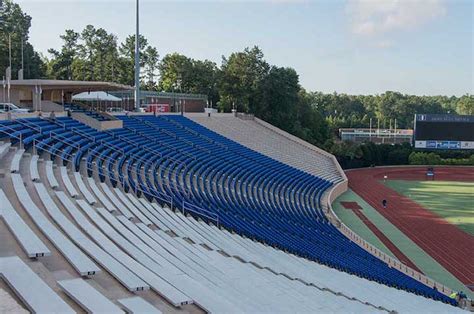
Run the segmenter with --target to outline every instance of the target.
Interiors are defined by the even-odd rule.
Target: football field
[[[390,180],[385,182],[385,184],[399,193],[409,198],[436,214],[445,219],[450,223],[456,225],[462,230],[474,236],[474,182],[431,181]]]

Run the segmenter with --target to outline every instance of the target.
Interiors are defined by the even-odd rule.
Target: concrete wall
[[[0,120],[11,120],[17,118],[23,118],[21,119],[28,118],[35,118],[39,116],[41,116],[47,118],[49,117],[51,113],[49,112],[32,112],[30,113],[16,113],[12,114],[8,113],[1,113],[0,116]],[[58,117],[66,117],[67,113],[63,111],[59,112],[55,112],[55,116]]]
[[[124,123],[120,120],[105,121],[101,121],[97,120],[92,117],[86,115],[86,114],[79,112],[72,112],[71,117],[72,115],[72,118],[93,128],[99,131],[102,131],[112,129],[122,128]]]

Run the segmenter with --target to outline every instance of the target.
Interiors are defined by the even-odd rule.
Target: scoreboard
[[[474,116],[470,115],[457,115],[435,114],[415,114],[414,135],[414,148],[437,149],[474,149]]]

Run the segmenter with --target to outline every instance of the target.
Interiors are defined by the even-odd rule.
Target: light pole
[[[3,82],[2,80],[3,86],[3,102],[5,102],[6,93],[5,89],[6,91],[6,85],[5,76],[3,76]]]
[[[136,26],[135,47],[135,100],[135,111],[139,111],[140,107],[140,74],[139,53],[139,0],[136,0]]]

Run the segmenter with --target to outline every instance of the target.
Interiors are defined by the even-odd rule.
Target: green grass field
[[[474,183],[468,182],[432,181],[416,181],[394,180],[389,180],[384,183],[399,193],[407,197],[440,216],[444,218],[449,222],[456,225],[461,229],[469,234],[474,235]]]
[[[381,214],[367,203],[350,189],[340,196],[333,204],[334,213],[350,228],[370,243],[386,253],[393,255],[369,228],[350,210],[344,208],[340,203],[342,201],[353,201],[358,203],[362,208],[364,215],[396,245],[399,249],[429,277],[448,286],[457,291],[464,291],[468,294],[470,298],[474,298],[474,293],[465,286],[433,258],[415,243]],[[471,192],[473,186],[471,183]]]

